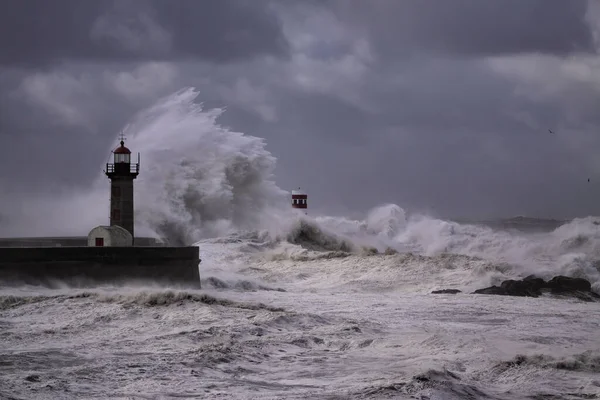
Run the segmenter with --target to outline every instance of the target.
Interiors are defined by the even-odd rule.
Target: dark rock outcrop
[[[461,290],[455,289],[443,289],[439,290],[435,290],[430,293],[434,294],[454,294],[461,293]]]
[[[556,276],[546,283],[547,287],[558,293],[568,291],[591,291],[591,283],[583,278],[573,278],[562,276]]]
[[[474,294],[482,294],[516,296],[537,297],[546,293],[577,298],[586,301],[600,301],[600,295],[591,290],[591,283],[585,279],[562,276],[556,276],[547,282],[540,278],[531,275],[521,280],[507,280],[502,282],[500,286],[493,286],[486,288],[476,290]]]

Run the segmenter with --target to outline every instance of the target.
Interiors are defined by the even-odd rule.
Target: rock
[[[585,279],[562,276],[556,276],[547,282],[540,278],[534,275],[530,275],[522,280],[506,280],[502,282],[500,286],[492,286],[487,288],[479,289],[473,293],[478,294],[503,295],[513,296],[536,297],[548,292],[555,294],[577,298],[586,301],[600,301],[600,294],[591,291],[591,283]]]
[[[430,293],[434,294],[454,294],[461,293],[461,290],[455,289],[443,289],[439,290],[435,290]]]
[[[539,285],[543,286],[545,285],[545,281],[541,278],[538,277],[534,275],[529,275],[522,280],[530,282],[532,281],[534,282],[538,282]]]
[[[524,296],[537,297],[541,295],[541,289],[544,287],[545,283],[541,278],[532,278],[534,279],[522,280],[518,281],[514,280],[507,280],[502,282],[500,287],[506,292],[506,295],[520,296]]]
[[[25,380],[29,382],[40,382],[41,380],[39,375],[30,375],[26,377]]]
[[[582,291],[584,292],[591,291],[591,283],[583,278],[574,278],[563,276],[557,276],[553,278],[546,284],[548,288],[552,289],[553,292],[576,291]]]
[[[476,294],[480,294],[501,295],[506,295],[506,291],[503,288],[495,286],[491,286],[493,287],[483,288],[485,289],[479,289],[474,292]]]

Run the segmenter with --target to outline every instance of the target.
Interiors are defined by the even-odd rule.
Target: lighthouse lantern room
[[[292,207],[296,209],[307,209],[307,194],[299,188],[295,190],[292,190]]]

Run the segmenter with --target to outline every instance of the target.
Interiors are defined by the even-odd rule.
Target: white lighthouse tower
[[[307,214],[307,194],[299,188],[295,190],[292,190],[292,208],[302,210],[306,216]]]

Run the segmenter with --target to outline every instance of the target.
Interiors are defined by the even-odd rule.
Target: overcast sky
[[[359,213],[389,201],[410,210],[427,211],[438,216],[469,217],[527,215],[546,217],[600,215],[600,60],[598,53],[600,26],[600,2],[577,0],[203,0],[5,0],[0,2],[0,142],[2,202],[18,202],[21,195],[50,195],[63,187],[87,187],[98,174],[116,135],[133,114],[184,86],[196,86],[206,106],[228,107],[220,122],[237,130],[267,139],[267,148],[277,157],[276,182],[287,191],[300,185],[309,192],[311,208],[332,214]]]

